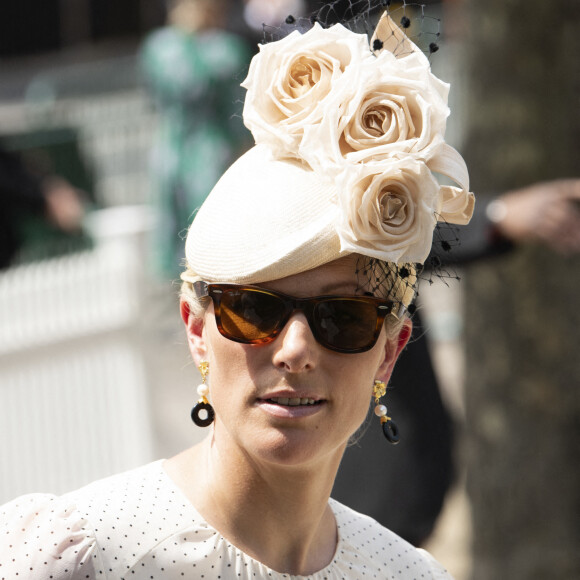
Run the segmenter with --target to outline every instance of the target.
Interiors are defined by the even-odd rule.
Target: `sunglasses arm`
[[[194,291],[197,298],[209,297],[208,285],[206,282],[202,281],[197,281],[192,284],[192,286]]]
[[[393,305],[392,309],[390,314],[394,316],[397,320],[401,320],[407,310],[407,307],[402,303],[396,303],[396,301]]]

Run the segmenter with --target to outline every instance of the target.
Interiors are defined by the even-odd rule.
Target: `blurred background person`
[[[152,245],[161,276],[175,278],[180,270],[183,244],[181,236],[187,229],[194,213],[223,172],[239,154],[250,145],[250,135],[242,124],[241,114],[243,91],[239,85],[245,76],[251,55],[250,48],[242,38],[224,30],[228,16],[229,3],[224,0],[168,0],[168,26],[150,33],[141,48],[140,63],[145,83],[157,105],[160,117],[160,126],[153,156],[154,203],[159,209],[160,222]]]
[[[50,171],[50,166],[43,167],[39,164],[35,164],[23,154],[9,150],[0,143],[0,269],[10,267],[22,249],[32,244],[36,238],[43,237],[38,243],[45,246],[49,237],[78,238],[82,235],[82,221],[85,211],[84,205],[87,196],[74,186],[65,178]]]

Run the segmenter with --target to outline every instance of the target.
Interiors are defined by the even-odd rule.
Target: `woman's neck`
[[[209,436],[204,442],[166,462],[166,469],[170,476],[184,492],[206,521],[235,546],[262,563],[277,571],[298,575],[312,574],[328,565],[334,556],[337,542],[336,523],[328,502],[340,457],[329,458],[327,465],[314,468],[259,464],[236,449],[220,450]]]

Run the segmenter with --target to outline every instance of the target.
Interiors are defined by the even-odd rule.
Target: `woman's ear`
[[[198,367],[201,361],[208,360],[207,357],[208,352],[204,335],[204,322],[203,318],[195,316],[191,311],[189,304],[185,299],[181,299],[180,304],[180,310],[181,316],[186,328],[186,333],[190,352],[195,363]]]
[[[400,329],[398,336],[392,339],[388,339],[385,344],[385,357],[377,373],[377,378],[378,378],[386,383],[388,383],[396,362],[400,354],[407,344],[411,336],[412,330],[412,323],[409,318],[405,318]]]

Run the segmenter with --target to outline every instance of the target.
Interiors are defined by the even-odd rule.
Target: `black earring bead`
[[[395,445],[399,443],[400,439],[399,430],[396,424],[390,419],[382,423],[383,433],[385,437],[391,444]]]
[[[203,401],[199,401],[193,408],[191,412],[191,416],[192,420],[197,426],[202,427],[207,427],[213,422],[215,417],[215,413],[211,404]],[[207,417],[203,419],[200,415],[201,411],[206,411]]]

